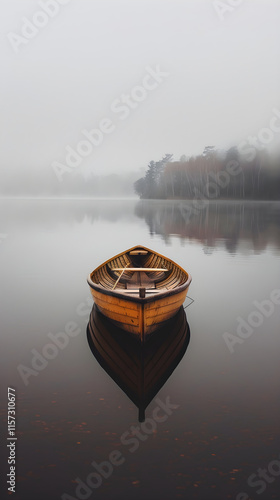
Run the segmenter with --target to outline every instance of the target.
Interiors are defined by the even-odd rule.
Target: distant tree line
[[[145,175],[134,183],[134,189],[141,199],[191,199],[196,196],[212,198],[233,199],[259,199],[263,200],[280,199],[280,159],[269,155],[266,150],[258,151],[250,161],[240,154],[237,148],[233,147],[224,153],[211,146],[207,146],[201,155],[187,158],[184,154],[179,161],[172,161],[172,154],[167,154],[159,162],[151,161],[148,166]]]
[[[122,198],[135,196],[133,185],[136,179],[143,174],[144,169],[125,173],[116,173],[105,175],[96,175],[89,173],[86,177],[78,171],[70,174],[64,177],[62,182],[59,182],[51,169],[41,172],[39,170],[34,173],[27,172],[23,169],[15,174],[11,173],[2,180],[0,187],[0,196],[13,197],[27,196],[34,197],[117,197]]]

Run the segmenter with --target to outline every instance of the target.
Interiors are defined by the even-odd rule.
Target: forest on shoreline
[[[148,166],[145,175],[134,183],[134,190],[141,199],[221,199],[280,200],[280,157],[272,156],[265,150],[255,150],[253,154],[245,156],[241,154],[235,146],[224,152],[218,151],[212,146],[207,146],[201,155],[187,158],[184,154],[179,161],[173,161],[173,155],[167,153],[159,162],[151,161]]]

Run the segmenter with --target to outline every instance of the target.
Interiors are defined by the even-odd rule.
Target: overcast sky
[[[78,142],[86,139],[81,131],[99,128],[100,122],[107,118],[107,132],[88,156],[83,158],[78,168],[83,172],[109,173],[135,170],[146,165],[151,159],[158,160],[166,153],[173,153],[175,158],[202,152],[205,145],[213,145],[222,148],[238,143],[268,125],[275,107],[280,110],[280,0],[245,0],[219,16],[213,0],[71,0],[59,6],[59,11],[37,17],[42,8],[38,0],[1,0],[0,28],[1,32],[1,175],[19,171],[44,174],[50,171],[54,161],[65,163],[67,145],[76,150]],[[25,28],[24,37],[19,38],[26,23],[23,18],[31,22],[34,15],[36,21],[46,25],[39,28],[35,36]],[[120,110],[120,102],[129,93],[133,109],[127,104]],[[150,74],[158,67],[164,75],[155,78]]]

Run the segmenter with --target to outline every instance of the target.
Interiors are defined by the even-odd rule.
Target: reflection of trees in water
[[[234,253],[239,243],[251,242],[255,251],[263,251],[269,243],[280,249],[280,203],[253,203],[231,202],[227,203],[217,202],[211,202],[200,209],[193,210],[191,203],[186,201],[166,201],[139,201],[135,209],[136,215],[145,220],[150,230],[150,234],[159,234],[168,242],[168,236],[175,235],[180,236],[182,240],[196,240],[203,243],[205,254],[211,254],[211,248],[215,247],[221,239],[230,253]]]
[[[257,251],[263,251],[269,244],[280,249],[280,203],[274,202],[210,202],[202,208],[190,211],[193,206],[191,201],[184,201],[144,200],[138,201],[126,199],[120,200],[77,200],[33,200],[29,201],[15,200],[1,202],[0,219],[0,227],[2,232],[23,231],[32,228],[48,231],[52,231],[60,225],[66,225],[73,226],[82,224],[93,225],[98,221],[107,221],[111,223],[134,224],[137,232],[137,218],[145,221],[151,234],[161,235],[166,244],[169,244],[172,234],[180,237],[182,241],[193,240],[202,243],[205,254],[210,255],[216,246],[223,244],[229,252],[233,253],[238,245],[247,243]]]

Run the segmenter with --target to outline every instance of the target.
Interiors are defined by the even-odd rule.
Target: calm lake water
[[[5,445],[7,434],[7,386],[16,388],[17,416],[17,486],[14,498],[21,500],[91,498],[111,500],[169,500],[181,498],[207,500],[260,498],[279,499],[280,482],[279,399],[280,371],[279,358],[280,340],[279,331],[280,303],[275,290],[279,289],[280,239],[280,203],[238,203],[212,202],[207,206],[192,211],[188,202],[120,200],[2,200],[0,213],[2,378],[1,409]],[[96,361],[89,346],[86,331],[92,304],[86,278],[88,273],[108,258],[137,244],[142,244],[171,258],[187,270],[193,277],[188,299],[185,304],[190,333],[189,343],[181,361],[146,409],[147,424],[133,444],[123,444],[123,434],[140,425],[136,406]],[[103,463],[117,449],[120,464],[106,470],[101,484],[92,462]],[[164,405],[168,401],[177,408],[159,411],[166,418],[156,424],[152,419],[159,402]],[[51,334],[65,341],[65,327],[70,333],[67,345],[47,350],[46,345],[52,343]],[[75,493],[78,477],[84,484],[89,477],[93,486]],[[4,473],[8,472],[8,452],[3,449]],[[266,479],[258,477],[260,469],[268,469]],[[42,351],[54,359],[38,358]],[[240,327],[243,338],[236,333]]]

